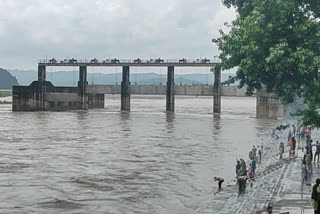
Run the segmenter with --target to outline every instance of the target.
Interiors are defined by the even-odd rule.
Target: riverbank
[[[264,151],[261,164],[258,165],[256,171],[257,180],[247,182],[246,193],[239,196],[238,191],[238,187],[235,180],[223,188],[223,191],[212,194],[209,199],[202,204],[200,206],[195,212],[200,214],[219,213],[252,213],[261,210],[266,210],[269,202],[272,198],[273,193],[281,176],[281,174],[287,164],[288,160],[279,160],[278,153],[278,146],[280,141],[269,138],[266,141],[264,147]]]
[[[307,213],[312,210],[311,205],[307,203],[310,197],[311,191],[311,186],[314,182],[313,180],[307,181],[308,186],[304,183],[301,174],[301,156],[303,156],[303,150],[298,150],[294,160],[289,160],[288,156],[287,147],[286,147],[283,161],[279,159],[279,155],[278,154],[280,141],[286,142],[286,135],[288,131],[285,130],[280,140],[269,139],[265,140],[265,151],[262,157],[262,163],[257,166],[256,173],[256,180],[247,182],[246,194],[238,195],[238,187],[235,180],[233,182],[226,184],[222,191],[211,194],[207,201],[203,202],[195,211],[195,213],[203,214],[216,213],[253,213],[266,211],[268,208],[273,207],[273,213],[284,212],[291,210],[293,214],[299,209],[303,213]],[[304,143],[301,143],[299,148],[303,148]],[[292,197],[299,195],[300,198]],[[315,170],[314,174],[318,173]]]
[[[12,96],[12,91],[4,91],[0,90],[0,97],[7,97]]]
[[[309,174],[307,180],[304,180],[302,173],[302,168],[303,148],[306,146],[304,140],[299,143],[299,149],[297,149],[295,159],[289,160],[287,148],[283,160],[279,160],[278,149],[280,141],[286,142],[285,133],[281,140],[269,140],[267,145],[265,147],[268,152],[264,157],[262,164],[258,165],[257,172],[257,179],[247,183],[246,193],[239,196],[236,183],[235,181],[226,185],[222,192],[213,193],[208,200],[203,203],[195,212],[203,214],[216,213],[222,214],[225,213],[265,213],[268,209],[272,209],[272,213],[302,213],[304,214],[313,213],[310,196],[312,191],[312,186],[315,182],[315,179],[320,177],[320,167],[319,163],[313,163],[313,174]]]

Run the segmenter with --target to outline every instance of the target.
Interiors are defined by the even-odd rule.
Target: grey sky
[[[211,42],[212,38],[218,35],[218,29],[223,27],[224,22],[235,19],[235,13],[233,9],[228,9],[223,6],[220,0],[110,0],[46,0],[0,0],[0,68],[36,69],[38,58],[73,58],[83,59],[88,58],[107,58],[111,57],[124,58],[154,58],[158,57],[165,58],[176,58],[183,57],[187,58],[212,57],[218,54],[217,49]]]

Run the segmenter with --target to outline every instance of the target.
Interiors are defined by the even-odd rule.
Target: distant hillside
[[[17,85],[19,85],[17,79],[13,76],[6,70],[0,68],[0,89],[12,89],[12,86]]]
[[[38,78],[37,73],[36,71],[32,71],[16,70],[12,70],[8,69],[8,72],[12,75],[16,77],[20,85],[29,85]]]
[[[59,86],[76,86],[78,81],[78,71],[59,71],[57,72],[47,72],[47,80],[51,81],[54,85]],[[130,80],[132,85],[136,84],[139,85],[153,85],[166,84],[166,73],[161,74],[157,73],[130,73]],[[212,72],[207,74],[175,74],[175,83],[177,84],[190,85],[213,84],[214,78]],[[98,84],[110,85],[121,84],[122,76],[120,72],[118,73],[88,73],[88,80],[89,84],[93,84],[100,85]],[[37,71],[32,71],[10,70],[8,71],[16,77],[21,85],[29,85],[33,81],[37,80]],[[222,73],[221,80],[224,81],[232,74],[226,73]]]

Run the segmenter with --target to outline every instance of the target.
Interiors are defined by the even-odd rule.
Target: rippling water
[[[11,112],[11,105],[0,105],[0,213],[43,213],[47,212],[62,213],[191,213],[210,193],[218,185],[212,181],[214,176],[222,176],[230,180],[235,172],[235,161],[237,157],[247,157],[249,150],[277,121],[255,120],[255,98],[222,98],[223,111],[221,116],[213,116],[212,111],[212,97],[176,97],[176,114],[165,113],[165,97],[161,96],[146,97],[142,96],[134,96],[131,102],[132,113],[119,112],[120,104],[119,96],[107,96],[105,109],[100,110],[61,112]]]

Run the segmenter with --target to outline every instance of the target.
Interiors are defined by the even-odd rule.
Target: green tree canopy
[[[303,96],[311,111],[320,108],[320,81],[318,72],[320,67],[320,5],[318,0],[224,0],[223,3],[228,7],[235,7],[238,13],[236,20],[227,25],[229,28],[229,32],[224,32],[220,29],[220,37],[213,40],[218,46],[221,51],[220,57],[222,61],[222,69],[238,68],[236,77],[229,80],[232,82],[238,80],[240,81],[240,87],[247,86],[249,94],[255,89],[261,89],[264,85],[268,92],[275,91],[283,103],[288,103],[293,101],[296,95]],[[300,112],[304,117],[306,112]]]

